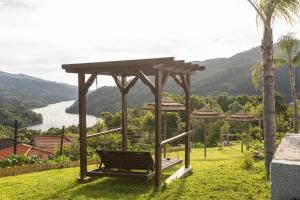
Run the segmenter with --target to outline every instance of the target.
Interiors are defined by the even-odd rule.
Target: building
[[[19,155],[34,157],[36,157],[42,160],[47,160],[50,156],[54,155],[52,153],[30,145],[22,143],[18,143],[20,144],[17,144],[16,154]],[[14,153],[14,147],[12,146],[1,150],[0,151],[0,160],[2,160],[8,157]]]
[[[40,148],[46,151],[53,153],[53,154],[60,149],[61,140],[61,136],[57,135],[36,135],[38,136],[34,136],[32,140],[32,145]],[[72,140],[68,137],[64,137],[63,144],[64,148],[68,147],[72,142]]]

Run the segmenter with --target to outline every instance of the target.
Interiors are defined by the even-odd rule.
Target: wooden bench
[[[103,177],[107,176],[112,177],[121,177],[136,178],[144,180],[150,180],[155,176],[154,167],[154,161],[150,153],[151,152],[143,152],[121,151],[116,151],[96,150],[101,160],[99,168],[95,170],[89,171],[87,175],[91,177]],[[177,160],[168,159],[162,161],[162,170],[167,169],[177,164],[182,162],[182,160]]]

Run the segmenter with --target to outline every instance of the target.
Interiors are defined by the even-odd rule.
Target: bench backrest
[[[145,170],[149,171],[149,170],[153,171],[154,169],[154,162],[150,152],[142,152],[122,151],[115,151],[97,150],[98,154],[105,169],[119,169],[130,170],[134,169]]]

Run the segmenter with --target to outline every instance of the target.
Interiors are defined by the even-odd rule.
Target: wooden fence
[[[25,165],[12,167],[4,168],[0,168],[0,177],[11,176],[13,176],[21,174],[36,172],[47,170],[56,169],[66,168],[77,167],[79,166],[79,161],[67,161],[69,162],[51,163],[41,163],[29,165]],[[96,159],[90,159],[92,160],[88,160],[88,165],[97,164],[99,161]]]

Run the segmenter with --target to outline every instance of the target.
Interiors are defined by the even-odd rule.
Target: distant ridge
[[[52,103],[58,103],[56,102],[71,100],[76,99],[77,95],[77,87],[63,83],[59,83],[51,81],[48,81],[27,75],[21,74],[13,74],[1,71],[0,72],[0,98],[5,102],[10,102],[10,104],[14,104],[16,106],[24,106],[29,108],[38,107],[42,107]]]
[[[202,61],[194,61],[194,63],[198,63],[206,66],[206,70],[195,74],[192,79],[192,84],[193,94],[205,96],[216,96],[224,94],[233,95],[243,94],[254,95],[259,93],[252,84],[250,74],[250,69],[260,58],[260,47],[255,47],[243,52],[241,52],[229,58],[219,58]],[[121,97],[116,87],[110,87],[104,86],[92,92],[87,95],[87,113],[98,116],[100,111],[110,111],[114,112],[120,110],[120,99]],[[138,82],[128,94],[128,102],[129,106],[134,106],[144,104],[144,103],[153,101],[153,96],[147,87],[140,82]],[[283,68],[276,70],[276,89],[283,97],[286,102],[290,102],[290,95],[288,81],[288,77],[286,69]],[[166,87],[165,91],[174,92],[183,94],[182,89],[175,84],[171,78]],[[69,112],[76,113],[78,112],[78,105],[77,102],[66,110]],[[300,67],[297,71],[298,76],[300,79]]]

